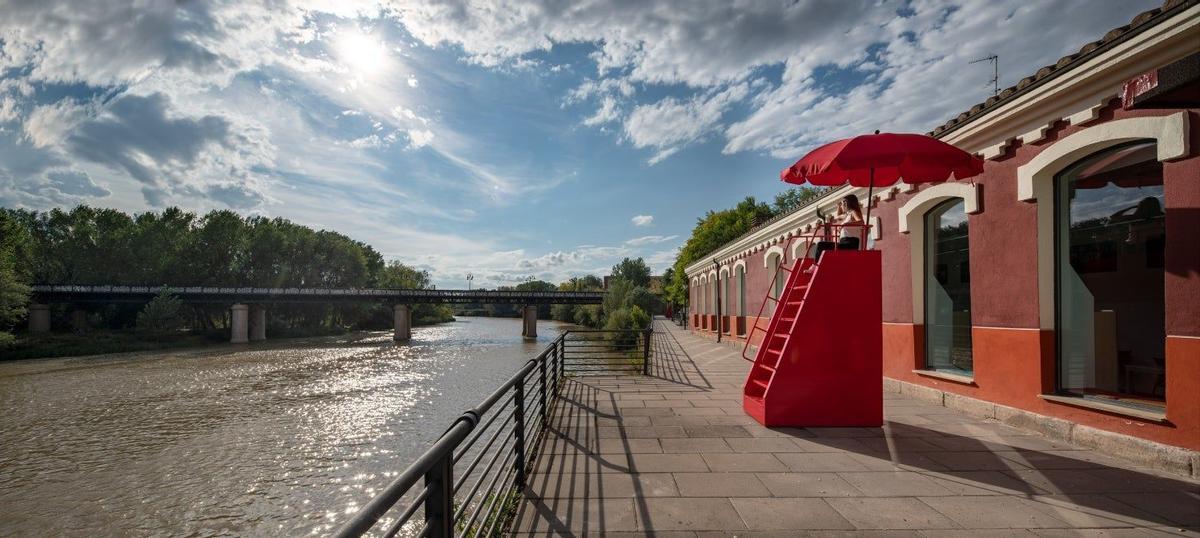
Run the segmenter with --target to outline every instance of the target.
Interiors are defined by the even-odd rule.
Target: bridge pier
[[[261,341],[266,340],[266,307],[261,305],[254,305],[250,308],[249,327],[249,341]]]
[[[230,319],[231,331],[231,338],[230,342],[235,344],[248,343],[248,313],[249,307],[244,304],[238,303],[231,306],[231,315]]]
[[[523,308],[522,336],[528,338],[537,338],[537,306],[529,305]]]
[[[29,326],[29,333],[45,333],[49,332],[51,327],[50,320],[50,308],[48,304],[35,303],[28,306]]]
[[[405,342],[411,339],[411,306],[404,304],[398,304],[394,306],[394,341],[399,342]]]

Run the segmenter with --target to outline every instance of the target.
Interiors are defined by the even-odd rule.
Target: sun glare
[[[386,46],[378,39],[370,35],[357,31],[352,31],[339,36],[335,45],[335,51],[339,60],[357,74],[369,75],[377,73],[385,69],[389,60]]]

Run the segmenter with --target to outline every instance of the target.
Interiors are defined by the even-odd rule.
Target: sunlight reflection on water
[[[0,535],[234,535],[323,534],[352,513],[426,448],[462,410],[474,405],[567,327],[549,321],[538,324],[542,335],[536,342],[521,339],[518,319],[460,318],[460,322],[415,329],[410,344],[395,345],[387,332],[340,337],[268,342],[247,347],[231,346],[81,359],[58,359],[0,363],[0,470]]]

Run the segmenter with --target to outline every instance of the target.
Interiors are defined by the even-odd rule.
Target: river
[[[238,535],[322,535],[335,528],[435,440],[453,418],[482,399],[569,326],[541,321],[537,342],[520,338],[520,320],[462,317],[457,322],[415,329],[411,343],[395,345],[387,332],[358,333],[342,337],[281,340],[246,346],[226,346],[94,357],[0,362],[0,536],[86,535],[187,536]]]

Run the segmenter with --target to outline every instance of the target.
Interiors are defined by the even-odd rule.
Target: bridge
[[[555,304],[601,304],[604,292],[584,291],[457,290],[376,288],[297,288],[185,286],[67,285],[40,284],[31,286],[34,303],[29,306],[30,333],[48,332],[50,328],[49,303],[80,303],[147,302],[164,291],[187,303],[211,303],[230,304],[231,343],[243,343],[266,339],[266,313],[268,305],[292,303],[328,303],[379,302],[393,305],[394,314],[394,340],[407,341],[411,336],[411,304],[465,304],[482,303],[523,305],[522,336],[536,337],[536,305]],[[80,329],[86,323],[86,317],[81,309],[72,314],[73,323]]]

